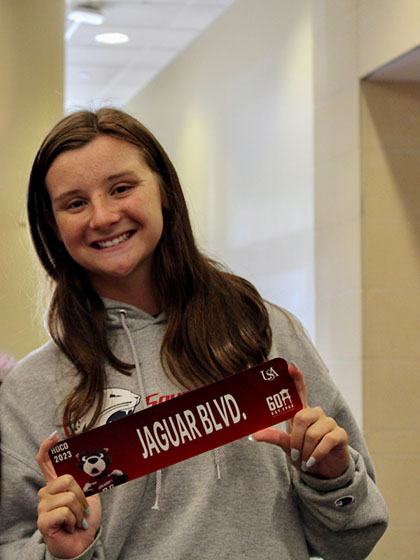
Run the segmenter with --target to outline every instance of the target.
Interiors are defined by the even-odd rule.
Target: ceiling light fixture
[[[73,22],[82,23],[93,25],[100,25],[104,22],[104,17],[98,7],[87,5],[79,5],[72,9],[69,13],[67,17]]]
[[[102,34],[99,34],[95,36],[95,40],[98,42],[108,44],[120,44],[125,43],[129,41],[129,39],[128,35],[121,33],[106,33]]]

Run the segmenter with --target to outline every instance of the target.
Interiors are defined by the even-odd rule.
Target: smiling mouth
[[[135,231],[136,230],[131,230],[112,239],[104,241],[96,241],[92,243],[92,246],[97,249],[104,249],[116,246],[122,243],[134,235]]]

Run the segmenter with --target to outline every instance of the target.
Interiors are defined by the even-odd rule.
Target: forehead
[[[61,182],[65,178],[76,178],[111,174],[129,166],[134,168],[143,167],[148,168],[147,164],[138,147],[124,140],[110,136],[105,135],[101,135],[84,145],[83,147],[63,152],[53,161],[46,175],[47,186],[57,180]]]

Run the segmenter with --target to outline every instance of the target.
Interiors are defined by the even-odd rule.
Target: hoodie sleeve
[[[373,467],[361,434],[357,437],[354,420],[349,418],[349,427],[346,427],[345,412],[341,410],[336,414],[330,413],[340,425],[348,430],[350,441],[350,450],[351,458],[349,467],[339,478],[330,480],[321,479],[291,468],[293,482],[298,500],[298,505],[303,524],[305,535],[310,548],[326,560],[361,560],[366,558],[386,529],[388,521],[387,507],[375,483]],[[341,395],[337,398],[346,407]]]
[[[55,423],[52,418],[48,418],[47,422],[43,422],[38,411],[46,409],[40,395],[23,380],[23,372],[20,368],[15,375],[10,374],[1,388],[0,395],[1,464],[0,511],[0,559],[11,560],[53,560],[37,527],[37,508],[38,504],[37,493],[46,483],[38,467],[35,458],[38,448],[38,442],[51,432]],[[101,560],[105,559],[99,535],[92,545],[81,555],[76,558],[79,560]],[[51,399],[51,392],[42,387],[41,392]]]
[[[297,470],[293,466],[289,467],[305,536],[311,551],[326,560],[361,560],[366,558],[386,529],[388,521],[388,512],[381,494],[375,483],[375,475],[373,465],[363,436],[347,404],[332,380],[326,367],[301,324],[293,315],[286,311],[270,306],[270,321],[273,332],[273,342],[272,355],[277,355],[297,364],[304,374],[307,386],[309,406],[321,406],[328,417],[333,417],[339,426],[346,430],[349,438],[351,460],[348,469],[339,478],[330,480],[322,479]]]

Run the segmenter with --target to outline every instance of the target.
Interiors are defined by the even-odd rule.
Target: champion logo
[[[336,508],[342,508],[349,505],[353,503],[355,499],[353,496],[349,495],[338,499],[334,502]]]

